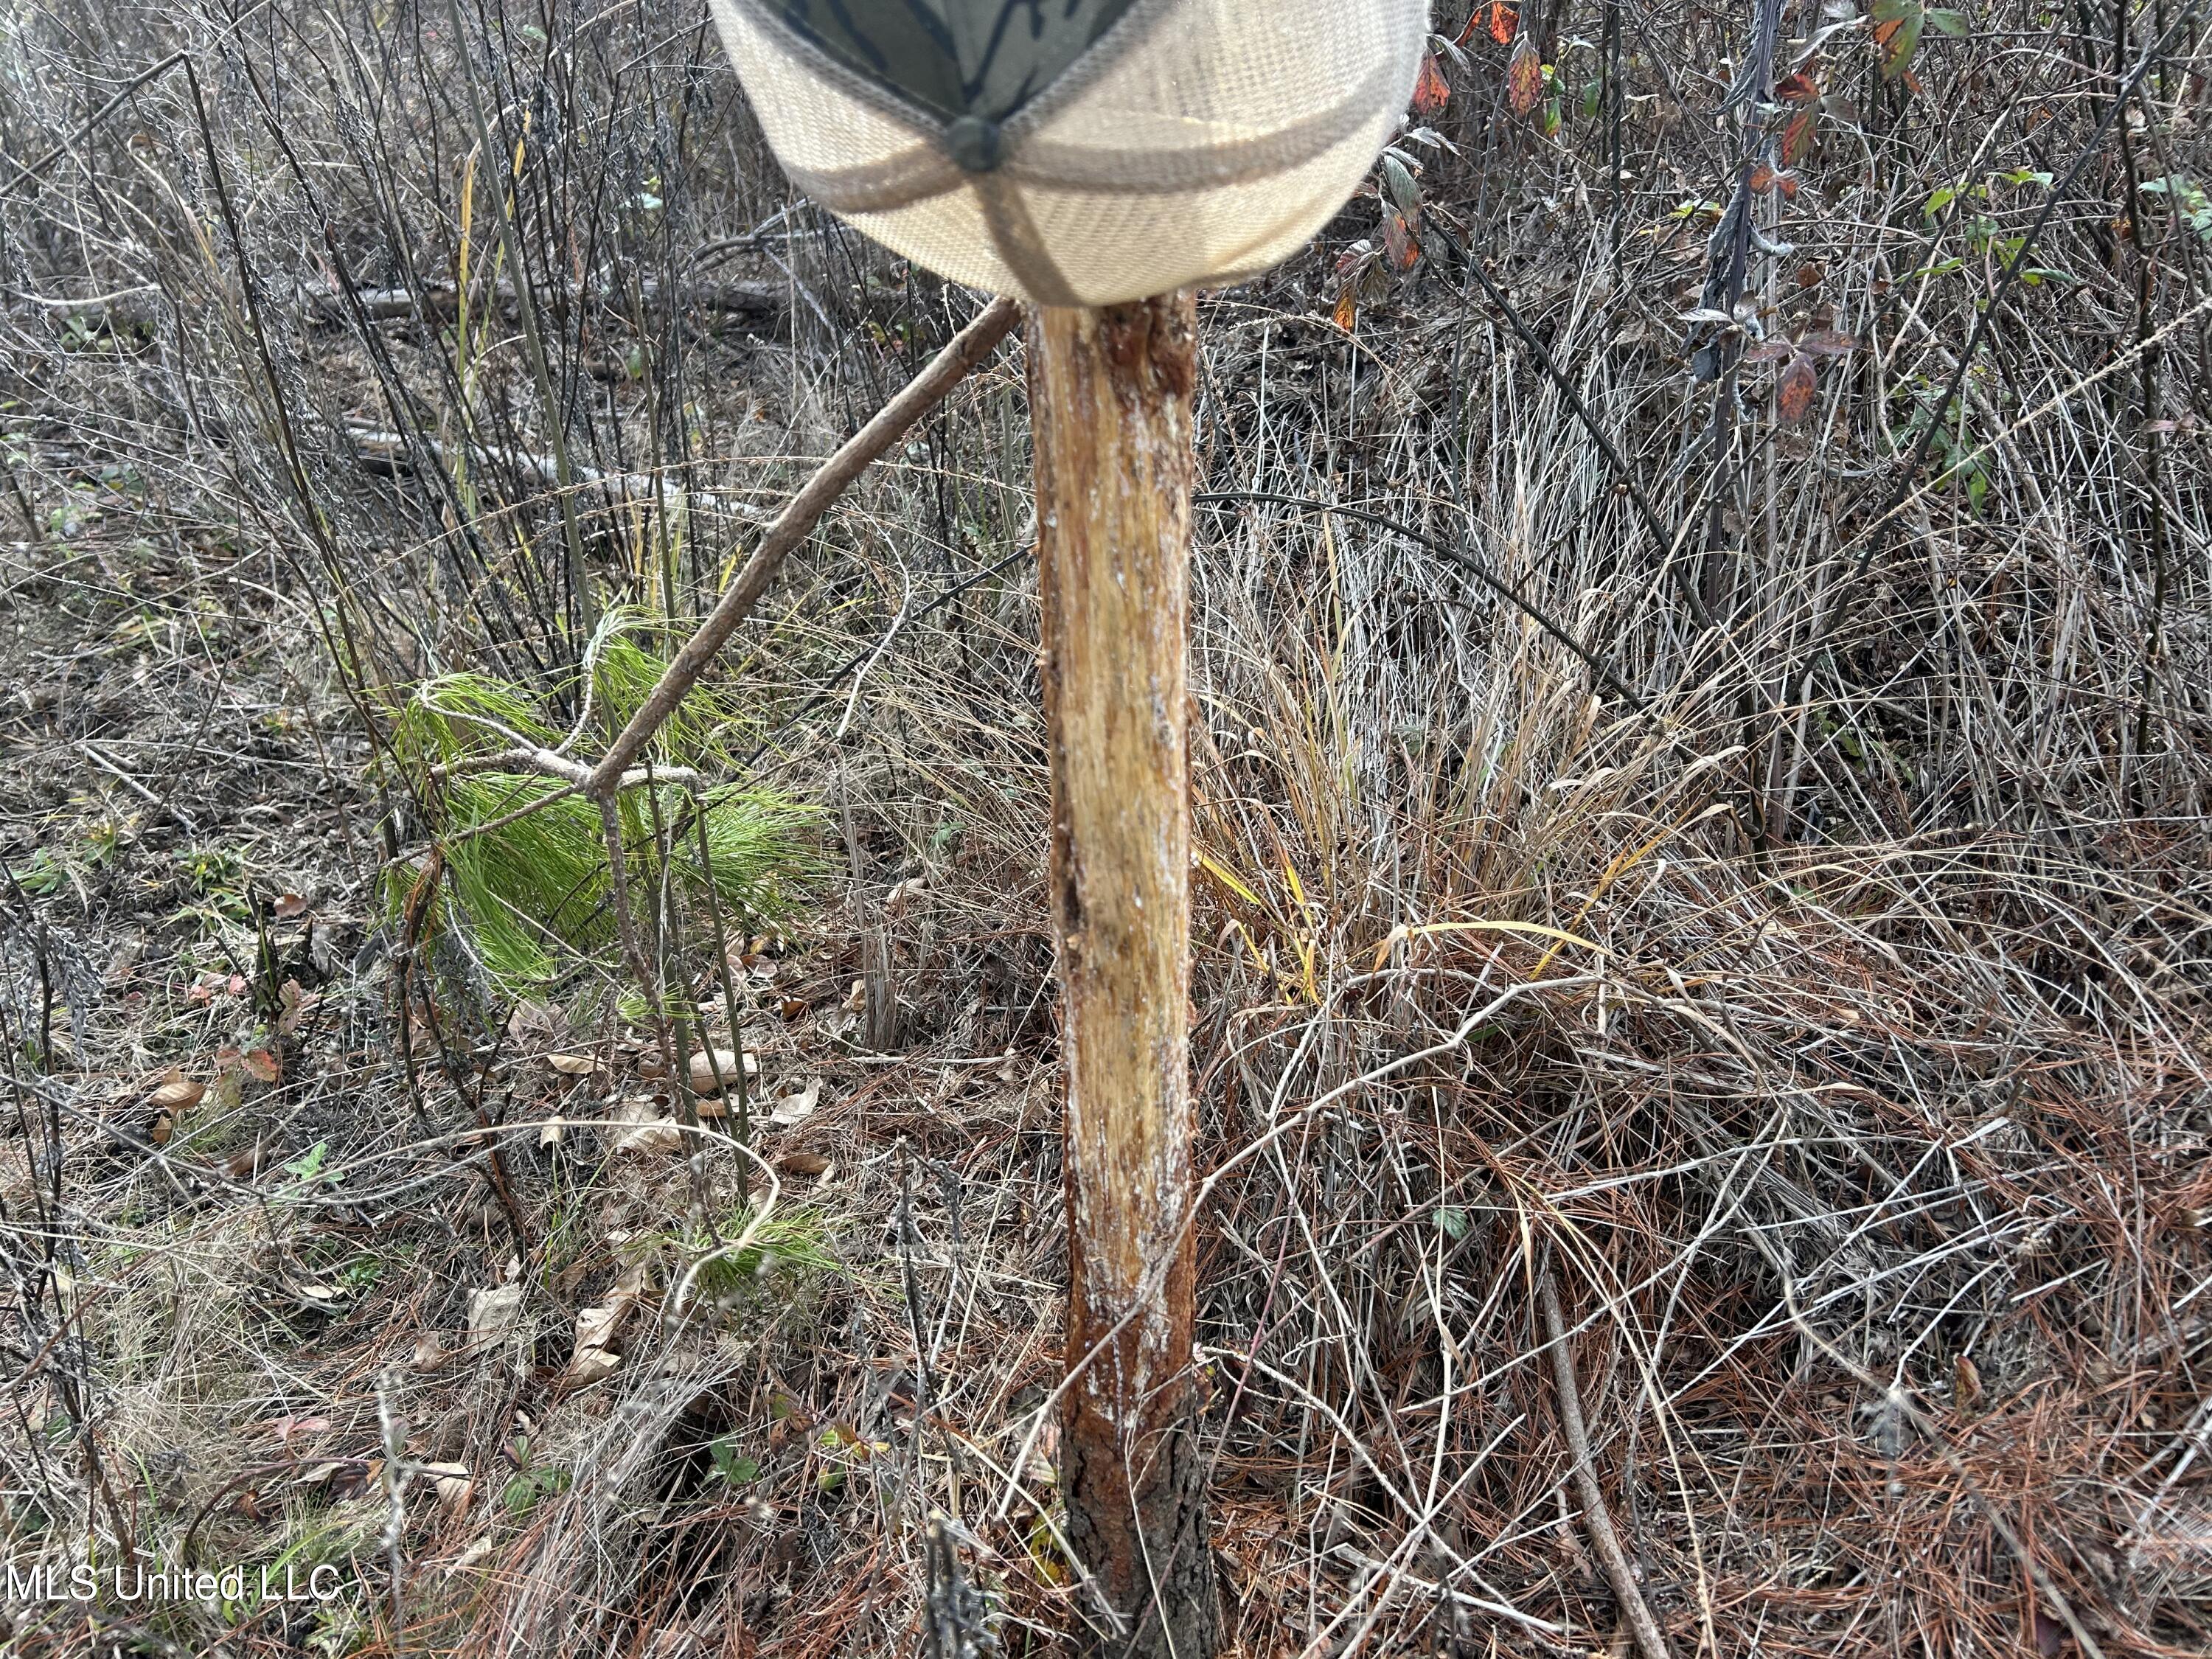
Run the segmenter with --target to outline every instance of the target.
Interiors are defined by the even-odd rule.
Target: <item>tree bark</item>
[[[1078,1651],[1116,1659],[1212,1659],[1220,1631],[1191,1364],[1194,1317],[1191,1148],[1194,1129],[1188,1075],[1189,833],[1186,647],[1195,330],[1192,298],[1185,294],[1097,310],[1042,307],[1030,313],[1029,346],[1043,648],[1042,664],[1053,787],[1051,879],[1063,990],[1067,1096],[1063,1137],[1070,1272],[1060,1466],[1069,1540],[1097,1594]]]

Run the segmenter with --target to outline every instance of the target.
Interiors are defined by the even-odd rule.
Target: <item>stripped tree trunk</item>
[[[1188,1077],[1189,817],[1187,774],[1187,571],[1191,490],[1194,310],[1187,294],[1096,310],[1042,308],[1031,313],[1029,341],[1043,653],[1054,808],[1051,859],[1068,1080],[1064,1146],[1070,1274],[1060,1469],[1071,1541],[1102,1602],[1078,1650],[1116,1659],[1212,1659],[1218,1645],[1218,1613],[1207,1533],[1193,1346],[1192,1113]]]

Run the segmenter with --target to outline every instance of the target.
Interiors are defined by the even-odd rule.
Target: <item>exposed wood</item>
[[[1058,935],[1067,1085],[1064,1152],[1070,1255],[1060,1476],[1070,1541],[1098,1595],[1095,1625],[1076,1635],[1079,1651],[1121,1659],[1207,1659],[1218,1650],[1219,1619],[1207,1526],[1193,1370],[1192,1109],[1188,1076],[1189,822],[1185,669],[1195,313],[1188,295],[1098,310],[1036,309],[1029,331],[1045,693],[1052,776],[1051,886]]]

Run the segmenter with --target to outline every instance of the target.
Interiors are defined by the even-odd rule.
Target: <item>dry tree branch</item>
[[[1629,1625],[1644,1659],[1672,1659],[1668,1643],[1644,1598],[1611,1519],[1595,1473],[1567,1334],[1553,1275],[1547,1267],[1538,1276],[1537,1285],[1558,1394],[1562,1426],[1572,1455],[1572,1473],[1583,1507],[1584,1527],[1601,1560],[1623,1617]]]
[[[601,795],[613,789],[623,773],[659,731],[766,588],[786,557],[799,545],[843,489],[990,353],[1020,319],[1019,303],[1000,296],[946,345],[904,389],[821,465],[764,532],[761,543],[722,594],[714,609],[676,657],[591,774],[588,792]]]

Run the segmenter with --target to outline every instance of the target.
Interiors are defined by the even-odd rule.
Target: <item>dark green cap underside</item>
[[[1001,147],[996,129],[1065,74],[1139,0],[770,0],[765,9],[817,49],[893,96],[942,122],[954,161],[972,171],[995,167]]]

